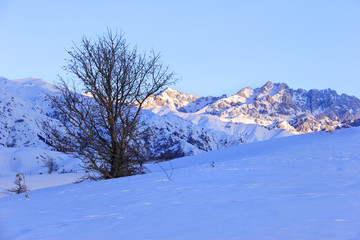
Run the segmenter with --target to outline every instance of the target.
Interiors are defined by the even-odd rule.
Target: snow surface
[[[156,164],[147,166],[152,173],[130,177],[96,182],[84,182],[31,191],[29,200],[22,195],[15,195],[0,199],[0,240],[19,239],[317,239],[360,239],[360,127],[333,131],[332,133],[320,132],[247,144],[170,161],[174,169],[171,180],[167,179],[165,172]],[[164,162],[160,165],[171,175],[171,167],[169,162]]]
[[[81,162],[79,159],[74,159],[71,155],[53,151],[44,148],[38,147],[8,148],[0,146],[0,177],[12,177],[21,172],[27,175],[33,174],[37,174],[46,173],[48,169],[44,165],[43,159],[48,159],[48,156],[52,157],[53,159],[59,167],[59,172],[64,171],[64,172],[75,171],[79,170]],[[40,157],[43,156],[44,158]]]

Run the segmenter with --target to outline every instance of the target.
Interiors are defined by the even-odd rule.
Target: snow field
[[[0,199],[0,239],[8,240],[13,239],[360,239],[360,128],[350,128],[327,133],[322,132],[253,143],[173,160],[172,164],[174,171],[170,181],[158,164],[149,165],[150,174],[96,182],[87,182],[31,191],[29,200],[22,195],[16,195]],[[170,174],[171,165],[164,161],[161,165]]]

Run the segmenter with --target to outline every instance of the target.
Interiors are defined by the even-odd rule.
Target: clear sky
[[[130,44],[135,45],[141,50],[153,49],[162,53],[162,61],[182,79],[173,88],[186,92],[204,96],[210,95],[233,94],[244,87],[259,87],[268,81],[287,83],[291,88],[318,89],[333,88],[339,93],[345,93],[360,97],[360,0],[257,0],[219,1],[183,0],[179,1],[93,0],[0,0],[0,75],[10,79],[30,77],[38,77],[50,82],[57,79],[57,74],[64,75],[61,69],[67,57],[66,49],[79,42],[83,36],[93,37],[105,32],[107,28],[121,30]]]

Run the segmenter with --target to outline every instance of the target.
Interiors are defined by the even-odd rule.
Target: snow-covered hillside
[[[46,97],[46,93],[53,93],[57,90],[52,85],[42,80],[34,78],[11,80],[0,78],[0,176],[13,176],[19,172],[36,174],[46,172],[43,161],[45,158],[52,157],[58,162],[60,171],[69,171],[79,169],[79,161],[72,158],[68,155],[53,151],[52,147],[45,143],[45,139],[42,136],[43,134],[39,127],[43,121],[57,121],[51,116],[52,110]]]
[[[8,80],[4,78],[0,78],[0,146],[11,148],[18,147],[44,147],[45,144],[39,140],[40,129],[38,127],[38,122],[44,119],[49,119],[48,113],[50,110],[49,103],[45,97],[45,93],[50,92],[49,87],[46,82],[38,79],[13,80]]]
[[[85,182],[31,191],[29,200],[22,195],[16,195],[0,199],[0,236],[1,240],[42,239],[282,239],[360,239],[360,128],[351,128],[334,131],[332,133],[320,132],[247,144],[174,160],[170,161],[174,169],[170,182],[158,164],[147,166],[153,173],[124,178],[95,182]],[[171,167],[169,162],[164,162],[160,164],[170,175]]]
[[[59,166],[59,172],[77,171],[80,167],[79,160],[74,159],[68,155],[54,151],[51,146],[47,145],[41,137],[42,132],[39,128],[39,124],[43,121],[51,121],[53,120],[49,114],[52,112],[44,93],[53,93],[57,90],[52,85],[40,79],[32,78],[14,80],[10,80],[0,77],[0,197],[7,196],[10,194],[7,189],[12,187],[13,181],[16,174],[21,172],[34,179],[40,179],[46,183],[37,184],[31,184],[33,189],[45,186],[52,186],[57,184],[63,184],[76,179],[76,175],[69,177],[66,175],[51,176],[53,181],[46,181],[43,176],[37,174],[47,173],[47,169],[44,165],[43,160],[53,158]],[[54,182],[54,178],[59,180]]]
[[[163,96],[160,102],[155,101],[156,108],[143,111],[142,119],[152,130],[154,135],[147,140],[148,152],[153,159],[166,159],[190,155],[255,141],[259,141],[277,137],[290,135],[289,131],[277,129],[272,130],[256,124],[235,123],[223,121],[215,116],[206,114],[190,115],[183,112],[173,111],[181,104],[197,101],[199,107],[203,107],[208,104],[216,101],[220,98],[202,98],[188,94],[179,96],[175,90],[167,89],[158,96]],[[11,80],[0,77],[0,150],[7,153],[2,155],[0,162],[0,174],[13,174],[17,172],[37,173],[44,172],[40,159],[46,155],[52,156],[58,159],[69,159],[69,161],[58,161],[61,165],[61,170],[66,171],[75,170],[79,162],[72,164],[69,157],[53,152],[53,148],[49,145],[45,135],[39,127],[44,122],[52,122],[56,125],[58,115],[50,104],[45,94],[56,94],[54,86],[42,80],[34,78]],[[165,103],[163,107],[158,106]]]
[[[334,91],[328,90],[293,90],[285,84],[274,84],[269,82],[262,87],[254,89],[244,88],[234,95],[229,97],[224,96],[216,97],[201,97],[180,92],[169,88],[157,95],[151,97],[146,104],[147,109],[143,111],[142,120],[146,125],[150,127],[154,134],[146,140],[149,156],[153,159],[169,159],[177,157],[188,156],[232,146],[302,133],[333,128],[337,126],[353,126],[360,125],[358,118],[360,114],[360,100],[354,97],[350,97],[344,94],[340,96]],[[57,152],[49,145],[45,135],[39,128],[43,122],[51,122],[57,124],[57,115],[47,99],[45,94],[55,94],[56,91],[52,85],[42,80],[34,78],[16,80],[0,79],[0,175],[13,175],[18,172],[33,173],[42,173],[46,171],[41,160],[45,155],[57,159],[61,171],[67,172],[79,168],[79,162],[66,155]]]

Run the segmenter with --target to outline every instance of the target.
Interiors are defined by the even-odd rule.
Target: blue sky
[[[186,92],[205,96],[210,95],[233,94],[243,87],[258,87],[269,81],[287,83],[291,88],[318,89],[333,88],[339,93],[346,93],[360,97],[360,0],[327,0],[271,1],[267,0],[237,1],[186,1],[125,1],[63,0],[59,1],[21,0],[0,0],[0,75],[11,79],[29,77],[38,77],[51,82],[64,73],[60,68],[65,64],[66,52],[75,43],[79,43],[83,36],[94,37],[105,32],[107,28],[122,30],[128,42],[144,51],[152,48],[156,51],[162,53],[162,59],[181,79],[173,88]]]

